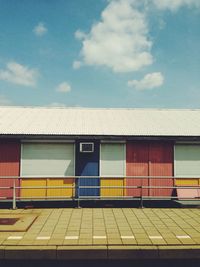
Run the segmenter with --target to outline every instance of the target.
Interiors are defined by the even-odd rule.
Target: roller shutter
[[[22,143],[21,170],[21,176],[26,177],[53,177],[74,176],[74,145],[72,144],[60,143],[62,144],[50,143]]]
[[[175,148],[175,176],[178,177],[200,177],[200,145],[176,145]]]
[[[107,176],[105,177],[114,176],[118,177],[122,176],[122,178],[125,174],[125,145],[123,144],[108,144],[104,143],[106,144],[101,144],[101,176]]]

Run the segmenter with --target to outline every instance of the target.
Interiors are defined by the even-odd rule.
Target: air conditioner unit
[[[89,153],[95,152],[94,151],[94,143],[90,143],[89,142],[85,143],[80,143],[80,152]]]

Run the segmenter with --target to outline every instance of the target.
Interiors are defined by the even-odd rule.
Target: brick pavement
[[[146,208],[142,209],[128,208],[62,208],[58,209],[34,209],[0,210],[0,215],[13,215],[34,214],[39,216],[27,231],[23,232],[0,232],[0,258],[35,258],[58,258],[63,259],[84,258],[138,258],[153,257],[157,258],[166,257],[184,257],[189,258],[200,257],[200,210],[195,208],[191,209],[180,209],[158,208],[152,209]]]

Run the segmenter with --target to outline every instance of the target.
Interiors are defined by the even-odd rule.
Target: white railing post
[[[16,209],[17,208],[16,205],[16,192],[15,179],[13,179],[13,202],[12,209]]]

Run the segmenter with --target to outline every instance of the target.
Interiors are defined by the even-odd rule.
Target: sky
[[[200,0],[27,0],[0,0],[0,105],[66,107],[141,108],[200,108]]]

